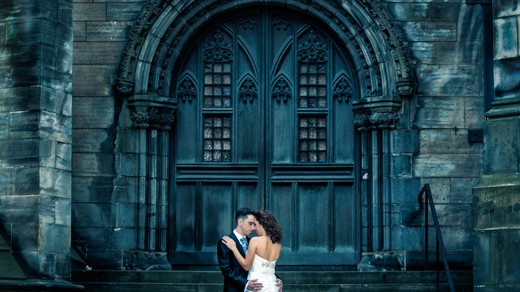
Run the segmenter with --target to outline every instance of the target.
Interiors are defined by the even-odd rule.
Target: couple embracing
[[[275,269],[276,261],[279,257],[281,252],[281,246],[282,230],[275,217],[270,211],[262,210],[255,212],[247,208],[241,208],[235,213],[236,227],[229,236],[225,236],[217,243],[217,253],[220,268],[224,277],[224,291],[245,291],[282,292],[282,282],[275,274]],[[249,239],[247,236],[255,229],[258,236]]]

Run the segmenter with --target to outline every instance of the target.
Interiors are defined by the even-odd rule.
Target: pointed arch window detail
[[[197,97],[197,92],[194,80],[189,76],[185,76],[180,83],[178,87],[178,95],[177,93],[178,100],[184,103],[187,101],[190,103]]]
[[[274,27],[279,31],[284,30],[282,31],[287,31],[291,23],[290,20],[286,19],[285,17],[277,16],[278,17],[274,17],[273,22],[272,21]]]
[[[232,138],[231,133],[232,129],[231,125],[231,117],[226,115],[208,114],[204,116],[204,123],[203,136],[204,147],[203,160],[206,162],[231,162],[231,140]]]
[[[304,163],[309,162],[313,163],[320,162],[327,162],[327,121],[326,116],[300,116],[299,121],[299,162]]]
[[[285,77],[283,76],[282,76],[278,78],[273,87],[272,94],[272,98],[276,100],[279,104],[283,101],[285,103],[292,97],[291,90],[289,83]]]
[[[341,75],[337,80],[334,87],[333,92],[333,99],[334,99],[341,103],[342,102],[348,102],[349,99],[353,97],[353,92],[349,81],[345,75]]]
[[[223,39],[223,35],[221,31],[217,30],[213,36],[213,41],[208,42],[205,46],[203,52],[203,58],[204,62],[213,63],[224,63],[231,62],[233,58],[233,54],[232,52],[231,45]]]
[[[318,36],[314,30],[311,30],[307,35],[305,42],[299,44],[298,49],[299,49],[298,54],[298,62],[303,63],[326,63],[328,60],[328,55],[326,45],[318,41]]]
[[[250,76],[246,76],[242,82],[240,84],[238,94],[238,99],[243,101],[245,104],[248,101],[252,103],[254,100],[258,98],[258,88],[256,84]]]
[[[223,40],[223,36],[220,31],[216,31],[211,42],[207,43],[203,51],[204,71],[204,107],[217,108],[227,108],[231,107],[231,72],[232,56],[233,56],[230,44]]]
[[[299,44],[298,58],[299,66],[299,108],[323,108],[327,107],[327,93],[326,89],[327,85],[327,71],[326,64],[328,60],[328,56],[326,46],[318,41],[318,36],[312,29],[308,34],[305,42]]]
[[[247,30],[253,30],[257,25],[258,21],[257,17],[253,16],[247,16],[249,17],[244,17],[244,18],[240,20],[240,25],[242,29]]]

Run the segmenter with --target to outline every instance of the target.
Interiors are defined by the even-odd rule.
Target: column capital
[[[360,131],[376,128],[393,128],[396,122],[399,118],[399,114],[392,112],[375,112],[371,113],[360,113],[356,114],[354,119],[354,123]]]
[[[157,129],[170,130],[174,122],[174,116],[177,109],[177,101],[176,99],[154,95],[134,95],[127,99],[127,105],[130,110],[130,117],[132,121],[132,126],[136,128],[152,128]]]

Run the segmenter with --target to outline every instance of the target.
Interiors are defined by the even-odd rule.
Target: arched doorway
[[[250,1],[195,1],[191,3],[149,0],[132,30],[122,59],[116,88],[124,106],[118,134],[119,147],[116,154],[124,158],[134,156],[136,174],[119,171],[113,199],[118,200],[118,190],[123,189],[135,198],[135,250],[168,253],[173,264],[216,264],[214,241],[233,227],[233,212],[243,204],[255,208],[268,208],[278,214],[286,232],[285,264],[331,265],[355,263],[360,252],[391,249],[392,214],[384,209],[391,206],[391,133],[403,105],[403,98],[412,95],[413,88],[405,43],[401,34],[382,4],[378,0],[347,3],[341,0],[315,1],[287,0],[283,6],[276,0]],[[353,146],[353,123],[359,131],[359,148]],[[313,139],[304,138],[300,135],[311,130],[317,135]],[[318,133],[326,133],[320,141]],[[353,198],[351,192],[360,189]],[[361,212],[352,205],[360,205]]]
[[[191,44],[180,53],[182,57],[173,74],[172,93],[178,100],[172,156],[171,239],[171,252],[173,264],[203,265],[216,263],[215,242],[234,227],[233,214],[238,207],[247,206],[253,209],[267,208],[276,214],[284,230],[282,265],[356,265],[359,259],[359,204],[355,181],[356,159],[352,105],[350,99],[359,94],[354,67],[330,33],[311,18],[261,6],[248,8],[223,17],[207,26]]]

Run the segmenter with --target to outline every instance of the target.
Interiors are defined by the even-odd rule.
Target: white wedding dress
[[[256,254],[255,256],[247,278],[249,280],[254,279],[258,279],[258,282],[262,283],[263,289],[258,291],[265,292],[278,292],[278,288],[276,285],[276,281],[275,270],[276,260],[272,261],[269,261],[263,258]]]

